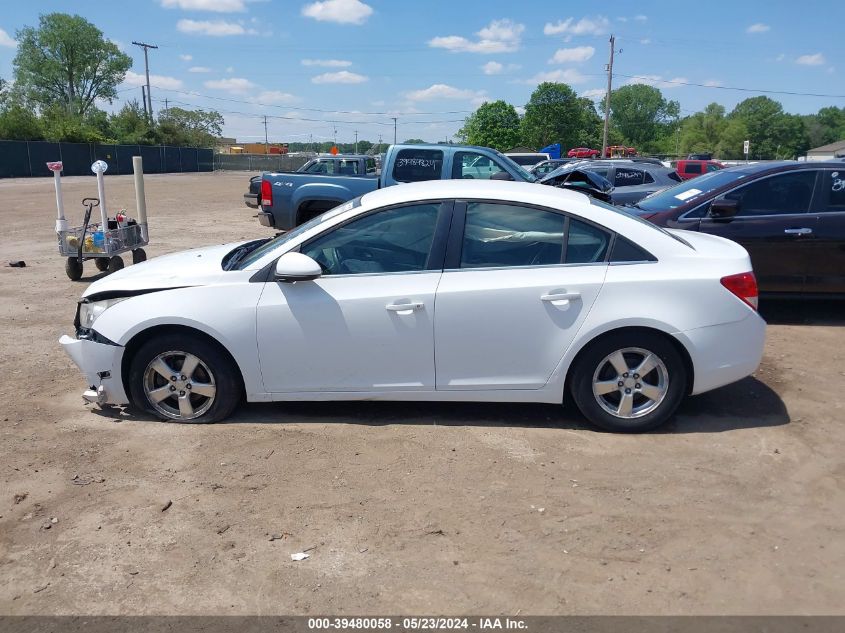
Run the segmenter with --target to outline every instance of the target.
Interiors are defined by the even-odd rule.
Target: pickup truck
[[[340,155],[336,156],[320,156],[310,160],[296,170],[296,173],[304,173],[330,175],[367,176],[377,175],[377,162],[375,157],[364,155]],[[247,207],[256,208],[260,207],[260,191],[261,175],[251,177],[248,192],[244,196],[244,201]]]
[[[409,182],[443,179],[497,179],[535,182],[536,178],[504,155],[489,148],[471,146],[422,144],[418,145],[393,145],[387,149],[380,176],[336,176],[302,173],[266,173],[261,176],[259,221],[262,225],[280,230],[288,230],[340,204],[377,189]]]

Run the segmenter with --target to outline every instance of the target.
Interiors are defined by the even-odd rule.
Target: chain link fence
[[[42,141],[18,141],[0,140],[0,178],[9,178],[53,176],[46,166],[46,162],[63,161],[63,176],[92,175],[90,167],[95,160],[103,160],[109,164],[108,174],[132,174],[132,156],[142,156],[144,173],[211,172],[214,168],[214,155],[212,149],[186,147],[46,142]]]
[[[224,154],[220,153],[214,155],[214,170],[221,170],[287,172],[294,171],[307,162],[311,158],[307,156],[296,156],[273,154],[266,155],[262,154]]]

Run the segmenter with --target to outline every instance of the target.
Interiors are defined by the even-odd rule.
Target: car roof
[[[822,162],[792,161],[785,160],[783,161],[768,161],[731,166],[726,168],[726,170],[752,175],[765,172],[774,171],[783,171],[807,169],[832,168],[842,168],[837,163],[829,161]]]

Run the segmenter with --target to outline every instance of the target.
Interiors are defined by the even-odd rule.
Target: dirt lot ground
[[[384,613],[621,614],[845,614],[845,397],[845,310],[842,303],[763,306],[770,323],[765,359],[755,378],[686,401],[673,424],[661,432],[638,436],[611,435],[587,428],[578,414],[554,406],[358,403],[249,405],[227,423],[203,426],[163,424],[133,412],[99,411],[82,405],[83,379],[56,341],[71,330],[75,302],[96,271],[90,263],[82,282],[69,282],[55,248],[53,188],[50,179],[0,181],[0,421],[0,614],[380,614]],[[241,201],[248,173],[147,176],[152,256],[190,247],[268,234]],[[65,198],[71,218],[81,218],[78,200],[96,192],[93,178],[66,178]],[[109,205],[134,207],[131,177],[106,177]],[[293,563],[289,554],[309,548],[311,559]],[[11,259],[26,259],[24,270],[5,266]]]

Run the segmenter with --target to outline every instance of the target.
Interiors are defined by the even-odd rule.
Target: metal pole
[[[359,131],[355,130],[355,148],[354,152],[357,156],[358,152],[358,132]]]
[[[137,219],[141,232],[142,240],[148,242],[148,231],[147,212],[145,195],[143,173],[143,165],[141,156],[133,156],[132,160],[133,164],[134,181],[136,193],[136,199]]]
[[[609,40],[610,44],[610,52],[609,63],[607,69],[608,74],[607,81],[607,88],[605,102],[605,114],[603,134],[602,149],[601,157],[606,158],[610,115],[610,98],[612,86],[612,81],[615,41],[614,35],[611,35]]]
[[[143,104],[144,114],[146,118],[149,118],[149,115],[147,107],[147,101],[145,87],[144,85],[141,86],[142,96],[142,100]]]
[[[267,117],[265,114],[263,118],[264,119],[265,137],[265,154],[269,154],[268,139]]]
[[[394,145],[397,144],[397,117],[392,117],[392,118],[394,122]]]
[[[148,108],[148,115],[151,122],[153,117],[153,113],[150,88],[150,81],[148,57],[148,48],[158,49],[157,45],[148,44],[141,42],[133,41],[132,43],[144,49],[147,94]]]

